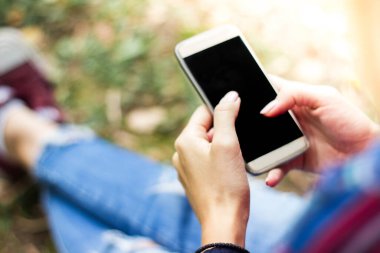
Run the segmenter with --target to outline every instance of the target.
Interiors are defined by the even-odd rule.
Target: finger
[[[272,169],[268,174],[265,181],[268,186],[273,187],[274,187],[279,184],[288,173],[290,171],[294,169],[298,169],[302,168],[304,161],[304,156],[299,156],[283,164],[278,168]]]
[[[287,173],[289,171],[280,168],[276,168],[269,171],[269,172],[267,176],[265,181],[268,186],[273,187],[274,187],[280,183]]]
[[[209,140],[207,134],[208,131],[212,125],[212,116],[207,107],[203,105],[197,108],[190,118],[188,123],[184,129],[175,142],[175,147],[177,151],[182,147],[188,147],[190,143],[205,144],[209,144]]]
[[[201,105],[203,106],[199,106],[192,115],[186,127],[187,128],[191,130],[200,128],[206,132],[209,130],[212,125],[212,115],[205,105]]]
[[[175,152],[172,157],[172,162],[177,171],[177,176],[180,182],[183,186],[185,185],[184,182],[182,175],[183,173],[183,167],[180,160],[179,154],[176,152]]]
[[[172,157],[172,162],[174,166],[177,170],[177,172],[180,167],[180,163],[179,156],[177,152],[175,152]]]
[[[321,106],[326,96],[331,94],[334,90],[332,87],[324,86],[309,85],[301,83],[288,81],[278,78],[271,78],[271,81],[277,85],[278,89],[278,94],[275,100],[272,101],[268,104],[262,109],[261,114],[271,117],[276,116],[290,110],[296,106],[303,106],[315,109]]]
[[[238,93],[234,91],[231,91],[224,96],[216,107],[214,111],[214,135],[213,139],[221,138],[225,138],[233,136],[236,136],[235,127],[235,121],[238,114],[239,109],[240,105],[240,99]]]
[[[214,134],[214,128],[211,128],[207,133],[207,135],[209,142],[212,142]]]
[[[276,92],[278,93],[281,88],[283,84],[285,79],[283,79],[277,76],[273,75],[269,75],[269,80]]]

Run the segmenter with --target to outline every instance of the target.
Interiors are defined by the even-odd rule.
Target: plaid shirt
[[[314,192],[310,203],[303,215],[292,229],[289,235],[275,252],[285,253],[302,252],[312,253],[345,252],[349,253],[380,252],[380,141],[377,141],[366,151],[350,160],[343,165],[328,170],[322,176]]]
[[[322,175],[320,180],[304,213],[283,241],[273,252],[282,253],[371,253],[380,252],[380,141],[376,141],[369,149],[342,165],[329,169]],[[205,252],[219,253],[226,252],[233,253],[237,253],[242,251],[227,249],[213,249]]]

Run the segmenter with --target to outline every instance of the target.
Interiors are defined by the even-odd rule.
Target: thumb
[[[240,106],[241,101],[237,92],[231,91],[226,94],[215,108],[214,113],[214,140],[220,138],[225,138],[231,136],[236,136],[235,127],[235,122]]]
[[[326,94],[331,93],[333,88],[325,86],[308,85],[301,83],[288,81],[278,78],[274,79],[272,77],[271,81],[275,83],[278,88],[278,94],[275,100],[272,101],[265,106],[260,113],[270,117],[276,116],[286,112],[287,111],[292,109],[296,106],[304,107],[308,107],[311,109],[315,109],[323,105]]]

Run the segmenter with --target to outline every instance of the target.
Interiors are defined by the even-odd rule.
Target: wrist
[[[246,229],[249,216],[249,209],[245,208],[236,210],[228,210],[228,208],[224,208],[213,214],[208,215],[207,219],[201,222],[202,228],[202,245],[213,243],[217,242],[230,243],[243,247],[245,246]]]

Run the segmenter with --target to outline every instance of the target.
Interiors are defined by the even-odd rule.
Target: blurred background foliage
[[[0,0],[0,26],[8,26],[20,29],[27,39],[41,51],[46,60],[46,71],[55,84],[57,98],[67,115],[69,121],[88,125],[104,137],[120,145],[143,153],[154,159],[169,163],[173,149],[173,143],[191,113],[200,101],[180,70],[173,54],[173,50],[177,42],[212,26],[227,23],[237,24],[247,36],[265,67],[269,72],[291,78],[314,83],[329,83],[347,90],[353,95],[359,87],[352,69],[352,61],[347,40],[347,27],[341,9],[342,1],[314,0],[307,1],[297,0],[219,0],[130,0]],[[36,187],[28,187],[33,183],[22,181],[17,183],[1,181],[0,190],[0,252],[55,252],[48,234],[46,222],[37,203],[38,196]],[[306,186],[302,184],[287,181],[284,187],[304,191]]]
[[[173,49],[176,42],[195,32],[187,29],[179,31],[180,26],[175,22],[165,26],[152,20],[147,23],[147,16],[151,10],[147,10],[148,1],[143,0],[135,1],[114,0],[110,1],[82,0],[40,0],[36,1],[22,0],[0,1],[0,26],[8,26],[19,28],[32,43],[41,50],[46,59],[47,72],[56,85],[56,95],[70,122],[87,124],[104,137],[124,146],[144,153],[155,159],[168,162],[173,151],[172,144],[189,114],[199,102],[190,87],[183,84],[185,79],[177,66],[173,53]],[[28,187],[33,184],[24,180],[14,185],[3,182],[2,205],[0,212],[0,252],[55,252],[48,235],[46,223],[37,204],[38,195],[35,187]]]
[[[192,32],[184,30],[180,31],[177,23],[163,27],[159,24],[147,24],[147,9],[148,1],[121,1],[117,0],[107,1],[83,0],[45,0],[37,1],[18,0],[2,2],[0,25],[9,25],[21,28],[28,35],[36,40],[38,45],[46,54],[49,59],[50,75],[57,85],[57,97],[71,121],[89,125],[102,135],[123,145],[143,152],[154,153],[153,157],[164,161],[172,150],[165,143],[171,143],[191,108],[198,102],[196,97],[191,95],[192,91],[182,84],[184,79],[177,66],[172,53],[174,43]],[[128,124],[128,116],[136,119],[133,124]],[[138,135],[139,142],[132,141]]]

